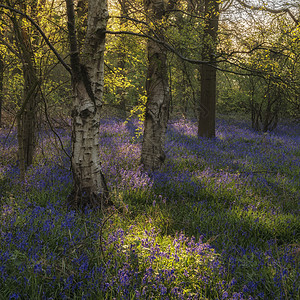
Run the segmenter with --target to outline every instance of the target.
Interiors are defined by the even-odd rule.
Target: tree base
[[[104,193],[96,195],[96,194],[92,192],[87,189],[79,189],[73,188],[72,192],[68,195],[67,202],[68,206],[75,209],[84,210],[87,208],[101,210],[105,208],[113,205],[113,203],[109,198],[108,190],[104,192]]]

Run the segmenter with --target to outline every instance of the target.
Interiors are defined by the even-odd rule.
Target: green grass
[[[249,164],[259,170],[265,167],[255,154],[247,158],[248,164],[235,166],[238,153],[233,155],[232,143],[246,143],[262,152],[262,146],[256,143],[256,137],[247,136],[244,140],[238,135],[227,144],[217,141],[210,146],[223,151],[219,161],[208,160],[211,151],[194,139],[197,147],[185,150],[186,145],[179,143],[174,150],[174,160],[171,152],[165,167],[160,172],[169,176],[163,184],[155,176],[149,179],[149,185],[138,187],[131,186],[132,174],[116,174],[108,166],[105,170],[108,180],[118,179],[110,186],[112,200],[115,206],[104,211],[74,211],[67,208],[64,203],[71,189],[71,182],[64,178],[64,170],[45,164],[37,173],[33,167],[28,173],[29,183],[26,189],[18,184],[13,172],[1,173],[0,184],[1,190],[0,241],[0,299],[300,299],[300,250],[299,181],[292,179],[294,175],[297,180],[299,168],[290,163],[300,153],[296,146],[286,150],[289,157],[274,172],[248,173]],[[129,168],[128,161],[135,161],[134,168],[139,164],[128,152],[123,162],[121,150],[117,168]],[[269,151],[269,160],[276,159],[276,152]],[[136,180],[146,180],[148,176],[141,178],[138,171]],[[201,147],[201,159],[194,153]],[[181,152],[187,155],[181,159],[177,155]],[[105,136],[113,139],[114,135],[110,132]]]

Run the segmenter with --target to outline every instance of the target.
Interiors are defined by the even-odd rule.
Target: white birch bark
[[[107,204],[107,188],[101,168],[99,141],[100,135],[99,131],[100,113],[102,104],[104,75],[105,32],[108,15],[106,0],[89,0],[87,31],[84,46],[81,62],[80,63],[76,43],[71,44],[71,60],[74,98],[73,103],[72,117],[73,121],[72,138],[72,167],[74,182],[74,186],[73,191],[69,198],[69,202],[74,206],[83,208],[84,206],[97,207],[102,206]]]

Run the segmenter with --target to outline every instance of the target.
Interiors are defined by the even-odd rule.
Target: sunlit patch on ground
[[[24,185],[20,185],[17,161],[17,145],[15,131],[8,135],[6,131],[0,133],[1,156],[0,161],[0,294],[7,299],[235,299],[298,299],[300,294],[299,250],[300,228],[300,175],[299,126],[280,125],[273,133],[261,134],[252,130],[247,122],[230,118],[218,120],[216,139],[197,139],[197,122],[189,120],[173,120],[169,125],[165,147],[167,158],[162,169],[152,174],[145,174],[140,166],[141,139],[133,136],[138,125],[135,120],[126,124],[120,120],[109,119],[101,121],[100,130],[101,135],[100,144],[103,171],[116,207],[104,213],[94,212],[87,209],[84,213],[68,210],[64,204],[72,185],[69,159],[65,153],[70,153],[70,133],[66,130],[57,130],[60,139],[51,132],[40,132],[35,162],[27,171]]]

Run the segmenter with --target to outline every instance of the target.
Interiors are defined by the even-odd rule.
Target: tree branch
[[[0,37],[0,42],[8,48],[8,51],[9,49],[11,53],[12,53],[17,57],[19,57],[19,53],[6,41]]]
[[[60,144],[63,151],[70,160],[71,162],[71,157],[67,152],[64,147],[63,143],[58,133],[55,131],[49,118],[47,103],[47,102],[44,95],[42,90],[40,86],[39,89],[39,90],[44,103],[44,107],[46,119],[49,125],[51,130],[55,135],[58,139]]]
[[[55,55],[60,62],[65,68],[69,73],[71,73],[71,69],[62,58],[58,53],[45,34],[38,24],[29,16],[21,11],[18,10],[8,6],[0,4],[0,7],[7,9],[15,13],[19,14],[24,17],[31,22],[31,23],[39,32],[49,47]]]
[[[266,11],[275,14],[283,13],[287,13],[292,19],[295,23],[297,25],[299,25],[299,20],[294,16],[289,8],[273,9],[270,8],[265,6],[256,6],[250,5],[241,0],[236,0],[239,4],[248,9],[250,9],[256,11]]]
[[[183,60],[193,64],[211,64],[211,62],[210,61],[206,61],[191,59],[185,57],[181,54],[172,46],[166,42],[162,40],[155,38],[152,36],[145,34],[137,33],[129,31],[106,31],[103,33],[116,35],[121,34],[133,35],[136,36],[150,39],[159,44],[163,46],[168,50],[174,53],[180,58]]]
[[[172,46],[166,42],[162,40],[154,38],[155,37],[145,34],[132,32],[130,31],[105,31],[104,33],[108,34],[112,34],[116,35],[120,34],[124,34],[136,36],[150,39],[161,45],[184,61],[191,63],[191,64],[202,65],[204,64],[209,65],[216,69],[220,71],[234,74],[244,76],[250,76],[254,75],[255,72],[258,77],[258,75],[257,71],[244,68],[240,66],[236,65],[235,66],[248,72],[249,73],[242,73],[235,71],[223,69],[219,67],[216,66],[216,63],[219,63],[219,61],[205,61],[187,58],[180,53]],[[229,63],[233,65],[233,64],[234,63],[230,62]],[[228,62],[227,59],[226,62]]]
[[[75,19],[74,4],[72,0],[66,0],[67,13],[69,38],[71,55],[70,57],[71,59],[72,76],[80,76],[80,62],[79,57],[78,46],[76,30],[75,23]]]

